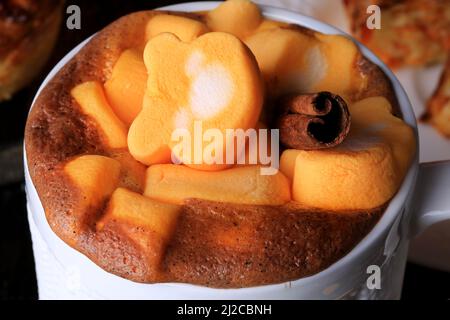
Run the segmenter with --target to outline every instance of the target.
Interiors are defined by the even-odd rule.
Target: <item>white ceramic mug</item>
[[[255,287],[236,289],[218,289],[177,283],[140,284],[116,276],[104,271],[79,252],[66,245],[50,228],[47,222],[43,208],[29,174],[25,155],[25,174],[29,221],[32,237],[40,299],[87,299],[91,298],[106,299],[340,299],[396,299],[400,298],[409,240],[424,229],[437,222],[450,219],[450,163],[419,164],[417,155],[400,189],[373,230],[344,257],[323,271],[312,276],[284,283]],[[262,6],[262,11],[265,17],[276,20],[299,24],[326,34],[343,34],[339,30],[309,17],[282,9]],[[415,119],[409,100],[397,79],[376,56],[360,44],[363,55],[381,67],[393,84],[405,121],[417,130]],[[220,2],[195,2],[166,7],[161,9],[181,11],[204,11],[214,9]],[[64,64],[68,62],[84,45],[89,39],[76,47],[56,65],[41,86],[40,91]],[[376,278],[379,274],[380,281],[379,288]],[[376,287],[367,286],[368,282]]]

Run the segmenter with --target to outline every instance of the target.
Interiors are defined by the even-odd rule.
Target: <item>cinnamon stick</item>
[[[288,148],[307,150],[313,150],[333,147],[338,145],[343,142],[350,129],[351,118],[345,101],[338,95],[327,92],[321,92],[310,94],[298,94],[285,96],[280,99],[279,105],[281,113],[277,119],[277,125],[280,131],[280,140],[283,145]]]

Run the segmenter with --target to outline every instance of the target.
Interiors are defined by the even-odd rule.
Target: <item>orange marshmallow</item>
[[[147,169],[146,184],[144,195],[154,199],[180,204],[186,199],[193,198],[197,198],[214,201],[235,203],[269,205],[280,205],[290,201],[290,188],[288,179],[279,172],[274,175],[261,175],[261,166],[247,166],[237,167],[221,171],[212,172],[198,171],[185,166],[179,165],[166,164],[164,165],[153,165]]]
[[[401,179],[405,176],[415,154],[416,148],[416,139],[413,129],[402,120],[392,114],[392,107],[387,99],[383,97],[371,97],[358,101],[350,106],[350,112],[353,120],[352,125],[355,131],[368,132],[369,135],[373,134],[389,144],[392,150],[393,156],[396,162],[398,173]]]
[[[251,144],[250,137],[246,136],[240,139],[244,140],[238,142],[238,138],[234,135],[234,164],[243,166],[250,165],[268,165],[267,161],[270,161],[271,151],[271,139],[268,127],[263,123],[258,121],[254,129],[255,131],[254,142]],[[199,170],[208,171],[216,171],[226,169],[234,166],[225,164],[221,165],[210,165],[202,164],[204,165],[186,164],[188,167]],[[268,130],[268,134],[267,139],[261,137],[259,129],[264,129]],[[263,148],[262,139],[266,139],[265,144],[265,148]],[[244,148],[239,148],[241,143],[245,144]],[[266,157],[263,160],[261,153]]]
[[[352,41],[340,35],[328,35],[303,33],[298,30],[282,28],[268,28],[268,29],[257,32],[246,39],[245,42],[254,54],[265,80],[266,86],[269,94],[277,96],[292,92],[305,93],[321,91],[331,91],[346,98],[357,83],[358,75],[355,68],[355,62],[358,55],[358,49]]]
[[[319,33],[316,33],[316,37],[320,42],[320,49],[326,60],[330,70],[320,82],[315,84],[313,89],[315,92],[324,91],[328,91],[337,93],[346,98],[361,79],[355,67],[357,58],[360,54],[358,49],[354,42],[348,38],[340,35],[327,35]]]
[[[242,39],[249,35],[252,31],[256,30],[263,20],[261,13],[257,5],[247,0],[228,0],[219,5],[217,8],[208,12],[206,18],[208,27],[213,31],[217,31],[230,33]]]
[[[128,147],[131,154],[136,160],[146,165],[158,163],[169,163],[171,160],[171,152],[168,145],[174,128],[169,121],[173,117],[173,113],[167,105],[164,99],[152,98],[144,94],[143,110],[133,122],[130,127],[128,134]]]
[[[368,209],[377,207],[385,203],[395,194],[400,182],[397,175],[394,161],[388,145],[384,143],[378,143],[360,150],[340,149],[326,152],[318,151],[300,151],[296,159],[292,190],[294,200],[304,205],[329,210]]]
[[[97,155],[84,155],[71,160],[65,165],[63,170],[67,174],[69,178],[77,187],[81,193],[80,199],[78,204],[84,208],[95,207],[102,205],[103,201],[109,197],[117,186],[119,182],[121,167],[119,162],[111,158]]]
[[[89,81],[76,86],[76,87],[71,90],[71,95],[79,105],[83,113],[93,118],[103,133],[107,144],[112,148],[127,148],[127,129],[123,122],[115,115],[107,101],[104,92],[103,87],[99,82]]]
[[[256,143],[251,144],[249,138],[245,143],[245,147],[238,156],[238,165],[247,165],[252,164],[265,165],[268,163],[262,163],[264,162],[261,156],[260,150],[268,156],[272,155],[271,154],[271,137],[269,133],[267,135],[267,140],[265,136],[266,142],[266,148],[262,148],[261,141],[262,137],[261,137],[259,129],[268,129],[268,127],[265,123],[258,121],[255,128],[256,132]],[[235,152],[238,152],[237,148]],[[243,162],[243,164],[240,163]]]
[[[115,64],[113,68],[111,76],[105,83],[105,94],[115,114],[128,126],[130,125],[142,108],[142,104],[147,80],[147,73],[141,51],[134,49],[128,49],[123,52]]]
[[[251,34],[260,32],[268,30],[278,28],[282,28],[287,27],[290,25],[288,23],[272,20],[264,19],[260,24],[256,30]]]
[[[97,223],[97,230],[101,232],[107,226],[118,229],[119,234],[124,234],[126,238],[132,241],[138,246],[145,250],[145,257],[151,268],[151,272],[157,274],[161,271],[161,264],[165,253],[165,249],[175,230],[178,216],[181,210],[181,206],[155,201],[123,188],[118,188],[113,193],[103,216]]]
[[[202,161],[204,148],[196,151],[200,153],[200,161],[195,161],[194,122],[201,122],[203,132],[209,129],[218,130],[222,135],[221,142],[225,153],[226,148],[225,129],[241,128],[245,130],[256,125],[261,111],[263,100],[262,85],[258,68],[253,56],[241,41],[235,37],[226,33],[212,32],[201,36],[191,43],[182,42],[172,34],[161,34],[148,42],[144,54],[144,61],[149,72],[148,82],[142,110],[131,125],[128,136],[129,152],[139,161],[147,165],[170,162],[170,148],[178,158],[185,163],[195,164],[197,168],[215,170],[224,168],[220,163]],[[181,129],[190,133],[192,138],[187,145],[192,147],[190,162],[176,147],[180,142],[173,139],[174,129]]]
[[[150,199],[139,194],[123,188],[117,188],[112,195],[105,213],[98,225],[99,230],[103,227],[106,221],[113,220],[126,224],[139,227],[156,234],[165,241],[169,240],[175,228],[176,224],[177,218],[181,210],[180,206],[174,204],[166,203]]]
[[[313,37],[294,30],[279,28],[265,30],[254,34],[246,39],[245,42],[255,56],[261,71],[264,77],[269,94],[276,96],[292,92],[310,92],[314,84],[320,82],[325,75],[326,69],[326,62],[320,51],[319,42]]]
[[[280,166],[279,170],[291,181],[293,181],[295,169],[296,159],[299,153],[299,150],[293,149],[285,149],[281,155],[280,160]]]
[[[190,42],[198,37],[203,34],[209,31],[207,26],[203,23],[199,21],[185,17],[167,14],[158,14],[150,19],[146,27],[146,39],[147,41],[158,35],[162,33],[171,33],[177,36],[181,40],[185,42]]]
[[[145,180],[146,166],[137,161],[131,156],[127,150],[119,150],[121,151],[110,153],[110,157],[120,162],[121,166],[121,172],[119,186],[124,187],[133,191],[141,193],[143,192],[145,185]]]
[[[351,106],[352,124],[350,134],[342,144],[334,148],[314,151],[290,150],[284,151],[280,161],[280,169],[287,176],[292,178],[292,192],[294,200],[304,205],[330,210],[370,209],[382,205],[391,199],[397,191],[408,169],[415,151],[415,140],[413,130],[400,119],[392,115],[389,102],[384,97],[372,97],[360,101]]]

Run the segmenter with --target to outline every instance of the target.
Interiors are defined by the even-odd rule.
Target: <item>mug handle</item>
[[[413,212],[410,233],[410,238],[414,238],[426,229],[436,223],[450,219],[450,161],[438,161],[440,162],[421,163],[415,190],[413,195],[412,204],[412,208]]]

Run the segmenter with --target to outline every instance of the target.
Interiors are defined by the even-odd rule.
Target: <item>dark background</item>
[[[61,32],[55,49],[46,67],[38,78],[29,86],[20,92],[11,100],[0,104],[0,300],[7,299],[38,299],[31,243],[26,214],[22,159],[22,145],[24,128],[28,110],[37,88],[51,68],[72,48],[86,38],[106,25],[124,14],[135,11],[154,8],[169,4],[188,1],[132,1],[118,0],[110,1],[75,0],[66,2],[66,6],[74,3],[81,7],[82,19],[81,30],[68,30],[65,26],[65,20],[61,28]],[[406,270],[403,293],[403,299],[433,299],[446,300],[450,299],[450,274],[408,263]]]

